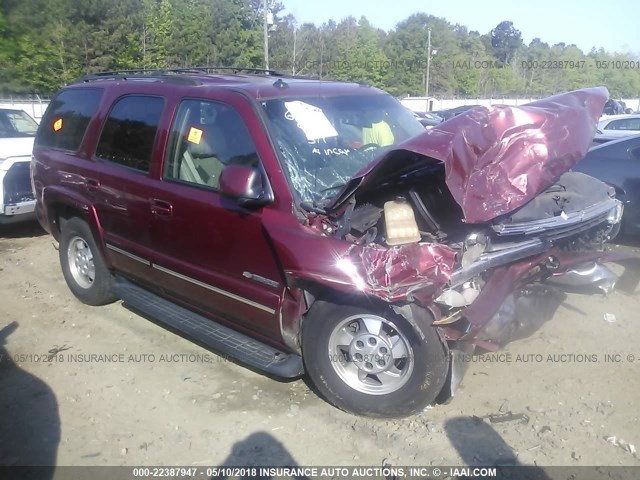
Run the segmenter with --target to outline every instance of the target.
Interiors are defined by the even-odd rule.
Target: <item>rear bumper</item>
[[[32,220],[36,218],[35,213],[35,207],[36,203],[33,199],[32,201],[23,202],[9,205],[2,205],[2,210],[0,213],[0,224],[6,224]]]
[[[4,224],[30,220],[35,218],[35,213],[36,201],[32,190],[29,169],[29,161],[14,159],[8,159],[3,162],[0,171],[0,224]]]

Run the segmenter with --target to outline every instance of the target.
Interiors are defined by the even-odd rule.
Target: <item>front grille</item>
[[[554,241],[571,237],[587,231],[599,225],[609,225],[607,219],[608,215],[601,215],[587,219],[580,223],[564,228],[560,228],[552,229],[541,235],[546,239]]]
[[[3,183],[4,197],[2,202],[6,205],[16,204],[27,201],[31,201],[35,198],[32,190],[30,176],[30,166],[29,162],[17,162],[8,170],[4,178]]]
[[[590,229],[598,224],[607,222],[610,213],[616,209],[620,202],[612,198],[591,206],[582,211],[569,214],[564,218],[558,216],[549,218],[526,222],[506,224],[499,224],[492,227],[499,237],[518,236],[540,236],[551,240],[555,240],[568,237]]]

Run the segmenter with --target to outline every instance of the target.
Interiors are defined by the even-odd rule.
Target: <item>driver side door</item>
[[[261,164],[252,136],[241,115],[255,114],[246,100],[227,94],[218,101],[206,99],[186,98],[180,102],[170,131],[161,180],[157,181],[153,199],[152,218],[154,266],[165,294],[207,315],[235,323],[277,341],[280,336],[278,314],[284,290],[284,283],[262,223],[264,210],[271,207],[246,208],[221,194],[219,187],[220,172],[226,165],[247,165],[260,168]]]

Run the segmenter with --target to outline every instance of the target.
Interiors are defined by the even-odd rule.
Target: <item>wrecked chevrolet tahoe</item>
[[[83,303],[97,306],[120,299],[129,307],[244,365],[280,379],[307,375],[322,396],[339,408],[361,415],[388,417],[409,415],[452,396],[468,364],[463,359],[476,350],[491,351],[528,332],[557,290],[610,291],[617,278],[603,263],[615,259],[602,248],[621,219],[622,206],[608,185],[570,169],[586,154],[608,94],[604,87],[579,90],[516,107],[476,107],[427,131],[394,98],[371,86],[288,77],[272,72],[221,71],[204,68],[167,71],[113,72],[90,75],[61,90],[51,102],[36,136],[32,173],[39,222],[58,240],[62,272],[71,291]]]

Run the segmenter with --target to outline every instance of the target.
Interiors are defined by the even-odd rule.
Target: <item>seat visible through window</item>
[[[183,141],[183,147],[182,160],[180,164],[179,176],[181,180],[217,188],[219,184],[219,178],[224,165],[222,159],[226,145],[225,138],[223,134],[215,124],[216,114],[203,114],[200,108],[195,108],[190,114],[186,137]]]
[[[181,103],[176,119],[172,127],[164,170],[164,177],[218,189],[220,176],[224,167],[231,164],[238,164],[256,167],[260,164],[254,144],[245,124],[239,114],[231,107],[222,103],[202,100],[188,99]]]

